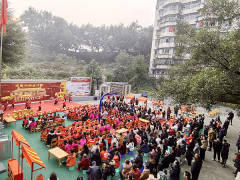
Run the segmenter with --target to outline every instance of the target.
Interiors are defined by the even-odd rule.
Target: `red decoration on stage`
[[[6,31],[6,24],[8,24],[7,11],[8,5],[7,0],[2,0],[1,9],[1,18],[0,27],[4,34]]]

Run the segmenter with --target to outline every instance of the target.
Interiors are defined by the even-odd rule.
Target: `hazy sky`
[[[154,21],[155,10],[156,4],[156,0],[8,0],[9,4],[9,8],[13,9],[17,18],[27,9],[31,6],[38,10],[44,10],[52,12],[53,15],[62,17],[68,21],[73,23],[79,25],[90,23],[96,26],[99,26],[103,24],[109,25],[123,23],[124,25],[128,25],[133,21],[138,20],[140,25],[145,26],[153,25]]]

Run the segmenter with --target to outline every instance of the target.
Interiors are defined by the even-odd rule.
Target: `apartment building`
[[[149,70],[154,77],[157,78],[164,75],[168,75],[168,69],[174,64],[179,63],[175,56],[175,35],[174,33],[177,21],[177,20],[181,20],[185,21],[194,26],[196,26],[199,15],[198,10],[203,2],[203,0],[157,0],[153,36],[151,53]]]

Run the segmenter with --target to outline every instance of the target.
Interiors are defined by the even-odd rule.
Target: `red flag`
[[[169,32],[173,32],[174,34],[174,28],[170,27],[169,28]]]
[[[1,9],[1,18],[0,27],[4,34],[6,31],[6,24],[8,24],[7,14],[7,10],[8,6],[7,0],[2,0]]]

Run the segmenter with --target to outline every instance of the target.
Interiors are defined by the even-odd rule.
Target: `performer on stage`
[[[6,101],[6,103],[4,105],[4,110],[5,112],[8,106],[8,101]]]
[[[72,96],[73,95],[69,94],[69,102],[72,101]]]
[[[55,106],[58,102],[58,97],[56,97],[55,100],[54,104]]]
[[[10,109],[13,108],[14,110],[15,100],[13,98],[11,102],[12,106],[11,105]]]
[[[38,107],[40,108],[36,111],[41,111],[41,100],[40,103]]]
[[[27,109],[28,99],[26,99],[25,109]]]
[[[65,103],[66,102],[67,98],[65,93],[64,98]]]
[[[31,106],[30,108],[31,101],[29,99],[27,102],[27,109],[31,109]]]
[[[63,110],[66,106],[66,101],[63,101]]]

